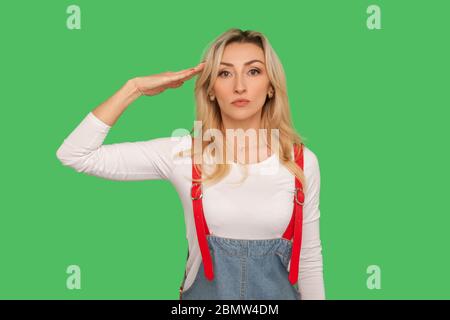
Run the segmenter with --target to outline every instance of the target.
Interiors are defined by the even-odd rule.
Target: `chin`
[[[258,113],[253,111],[247,110],[234,110],[231,112],[227,113],[227,116],[232,120],[242,121],[253,118],[253,117]]]

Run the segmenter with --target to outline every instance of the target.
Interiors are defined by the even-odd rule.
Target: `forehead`
[[[248,61],[256,59],[260,60],[265,63],[264,51],[260,47],[255,44],[251,43],[231,43],[225,47],[222,58],[221,62],[231,63],[235,65],[239,65],[243,64]]]

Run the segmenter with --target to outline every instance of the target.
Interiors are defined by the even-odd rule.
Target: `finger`
[[[188,69],[185,69],[174,73],[172,73],[177,75],[180,74],[187,74],[196,73],[201,70],[202,70],[206,63],[204,61],[196,66]]]
[[[175,82],[177,83],[173,83],[169,85],[168,86],[172,88],[176,88],[182,86],[183,84],[183,82]]]
[[[205,63],[200,63],[200,64],[193,68],[189,69],[188,70],[186,73],[189,78],[201,72],[203,69],[205,65]]]
[[[197,73],[194,73],[190,74],[183,78],[181,81],[184,81],[182,82],[189,80],[195,76],[196,74]]]
[[[199,64],[196,67],[192,68],[194,71],[194,73],[198,73],[203,70],[205,65],[207,64],[203,62]]]
[[[196,68],[201,69],[203,69],[206,64],[206,62],[203,62],[199,63],[196,67]]]
[[[194,67],[194,68],[187,69],[180,72],[177,74],[184,76],[188,76],[196,73],[197,72],[199,71]]]
[[[172,78],[171,76],[171,80],[178,82],[179,81],[185,81],[193,77],[196,73],[195,69],[194,71],[190,70],[190,71],[183,72],[175,75]]]
[[[200,72],[203,68],[205,63],[200,63],[198,66],[176,72],[171,73],[169,76],[170,81],[176,82],[189,80],[190,79],[195,75]]]
[[[194,70],[195,72],[195,66],[194,68],[190,68],[182,70],[175,72],[171,73],[174,75],[180,75],[192,73]]]

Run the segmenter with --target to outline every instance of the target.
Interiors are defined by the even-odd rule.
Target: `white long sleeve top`
[[[191,286],[199,269],[202,258],[198,244],[193,213],[191,194],[192,161],[189,156],[181,161],[174,156],[176,152],[191,148],[191,139],[189,135],[182,137],[164,137],[143,141],[108,144],[103,143],[111,127],[90,112],[62,143],[56,154],[61,163],[83,173],[111,180],[147,180],[162,179],[170,181],[178,193],[183,205],[189,253],[189,257],[186,263],[186,277],[184,291]],[[215,236],[238,239],[264,239],[281,238],[289,223],[293,210],[293,197],[295,186],[295,178],[279,161],[278,156],[274,154],[261,162],[244,165],[233,163],[229,175],[214,185],[204,185],[202,198],[205,218],[211,233]],[[298,284],[301,300],[325,299],[322,250],[319,229],[320,170],[317,156],[304,145],[304,171],[306,179],[305,203],[303,209],[303,227]],[[247,169],[244,180],[243,167]]]

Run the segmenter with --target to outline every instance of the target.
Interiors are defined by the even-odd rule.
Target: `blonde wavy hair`
[[[297,166],[291,156],[293,144],[302,145],[304,140],[293,128],[288,100],[285,73],[280,60],[266,37],[260,32],[249,30],[244,31],[233,27],[217,37],[209,46],[203,56],[202,60],[205,64],[204,68],[197,78],[195,84],[196,117],[196,121],[201,121],[201,129],[203,133],[209,129],[219,129],[225,137],[225,132],[217,99],[210,101],[209,96],[218,75],[218,70],[225,47],[232,43],[252,43],[260,47],[264,52],[267,72],[270,83],[274,89],[274,94],[271,100],[267,98],[262,110],[261,121],[261,129],[267,129],[267,132],[272,132],[271,129],[278,129],[279,135],[279,150],[271,150],[278,154],[280,162],[284,166],[301,181],[304,191],[306,190],[305,177],[303,170]],[[205,151],[213,148],[206,148],[215,141],[213,136],[210,141],[203,141],[203,137],[195,134],[194,126],[190,132],[192,146],[187,152],[191,157],[196,171],[202,173],[202,179],[195,179],[194,182],[215,184],[229,173],[231,165],[221,161],[214,164],[214,169],[209,175],[195,159],[204,159]],[[197,151],[195,145],[202,145],[201,149]],[[215,153],[208,154],[214,159]],[[180,154],[186,152],[181,150]]]

